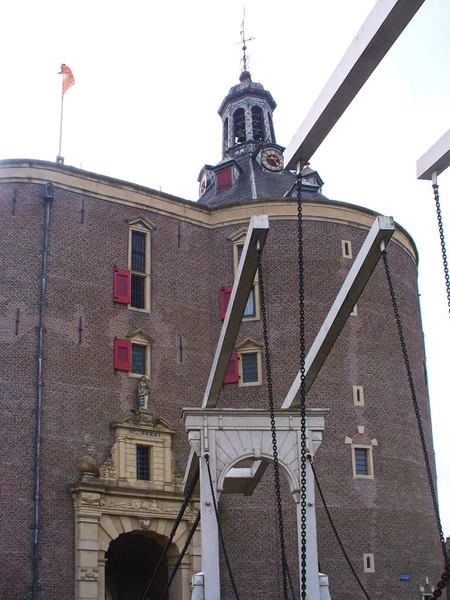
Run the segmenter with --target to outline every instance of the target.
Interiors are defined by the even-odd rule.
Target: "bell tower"
[[[220,106],[218,112],[223,122],[222,153],[222,159],[233,158],[241,154],[254,151],[259,144],[276,143],[273,125],[273,112],[276,108],[276,104],[271,94],[259,83],[252,82],[250,71],[244,70],[240,76],[240,83],[232,87]]]

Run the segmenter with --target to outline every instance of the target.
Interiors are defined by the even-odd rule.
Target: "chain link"
[[[222,530],[219,519],[217,504],[215,496],[214,489],[210,467],[209,455],[205,453],[205,459],[207,467],[211,493],[216,518],[219,537],[222,548],[223,554],[227,568],[230,580],[236,600],[240,600],[235,582],[232,572],[230,563],[228,553],[226,548]],[[203,551],[207,551],[204,548]]]
[[[283,596],[285,600],[288,600],[288,582],[294,599],[295,595],[290,575],[286,555],[286,546],[284,534],[283,516],[280,479],[280,472],[278,456],[275,416],[271,362],[268,334],[267,317],[267,308],[266,303],[261,250],[257,250],[258,277],[260,292],[260,298],[265,354],[266,374],[268,391],[271,428],[273,458],[275,485],[275,491],[279,531],[281,555],[283,584]]]
[[[298,218],[297,222],[298,254],[299,296],[300,330],[300,372],[301,376],[300,397],[301,433],[301,464],[300,473],[301,523],[301,596],[302,600],[306,600],[306,474],[307,452],[306,421],[306,402],[305,369],[306,346],[305,337],[305,304],[304,281],[304,254],[303,221],[302,184],[302,174],[300,169],[297,178],[297,204]]]
[[[445,565],[445,570],[433,594],[432,598],[437,598],[441,596],[445,583],[449,579],[450,573],[450,563],[448,555],[439,512],[437,497],[428,453],[424,434],[421,416],[414,383],[405,339],[399,311],[387,257],[387,251],[383,250],[382,255],[392,302],[404,360],[416,418],[418,427],[420,440],[422,448],[433,504]]]
[[[446,249],[444,233],[442,217],[440,205],[439,192],[439,187],[437,183],[432,185],[436,207],[441,249],[444,270],[446,286],[447,298],[449,313],[450,315],[450,280]]]

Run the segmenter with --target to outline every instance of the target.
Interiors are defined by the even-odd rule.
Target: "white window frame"
[[[261,352],[262,344],[253,340],[248,338],[238,345],[236,346],[235,351],[238,355],[238,373],[239,377],[238,382],[238,387],[247,387],[262,386],[262,365]],[[243,383],[243,365],[242,356],[246,354],[256,354],[257,362],[257,381]]]
[[[133,311],[149,313],[150,311],[151,295],[151,289],[150,285],[151,279],[151,232],[156,227],[145,218],[137,218],[135,219],[128,219],[129,226],[128,247],[128,268],[130,272],[130,304],[128,304],[128,309]],[[131,269],[132,253],[132,233],[133,231],[145,234],[146,235],[145,246],[145,271],[143,272],[134,271]],[[144,308],[135,307],[131,305],[131,280],[133,275],[144,278]]]
[[[373,458],[372,445],[358,444],[352,444],[352,459],[353,479],[374,479]],[[363,449],[367,451],[367,460],[368,470],[367,474],[357,474],[356,469],[356,449]]]
[[[139,330],[132,333],[127,336],[131,343],[131,347],[130,366],[129,377],[136,378],[141,378],[144,374],[148,380],[151,378],[151,346],[152,340],[150,336],[142,330]],[[145,348],[145,374],[132,373],[132,349],[133,345],[140,346]]]

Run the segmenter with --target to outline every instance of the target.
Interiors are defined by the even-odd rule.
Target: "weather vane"
[[[249,62],[249,58],[247,54],[247,48],[246,43],[255,39],[254,37],[249,38],[245,38],[245,8],[244,6],[242,24],[241,28],[241,32],[240,32],[242,40],[242,44],[243,58],[241,59],[243,70],[243,71],[247,71],[247,69]]]

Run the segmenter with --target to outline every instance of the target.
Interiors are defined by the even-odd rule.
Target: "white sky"
[[[66,93],[63,151],[67,164],[141,184],[189,199],[197,199],[197,176],[204,163],[215,164],[220,160],[221,122],[216,111],[231,86],[237,83],[240,70],[239,34],[243,5],[242,1],[174,0],[170,2],[98,0],[73,2],[24,0],[4,4],[0,12],[3,24],[0,42],[2,95],[0,101],[0,158],[28,158],[55,160],[58,147],[61,78],[57,74],[61,61],[73,69],[77,84]],[[449,405],[448,400],[448,345],[450,326],[431,185],[415,179],[415,162],[449,127],[450,3],[446,0],[427,0],[311,161],[325,182],[324,192],[329,198],[352,202],[394,217],[415,238],[420,254],[419,280],[425,335],[442,516],[445,536],[450,534],[450,462],[448,458]],[[279,0],[246,0],[246,34],[257,38],[249,44],[251,78],[270,90],[278,104],[274,119],[278,143],[286,146],[374,4],[374,0]],[[439,178],[444,223],[450,232],[450,169]]]

